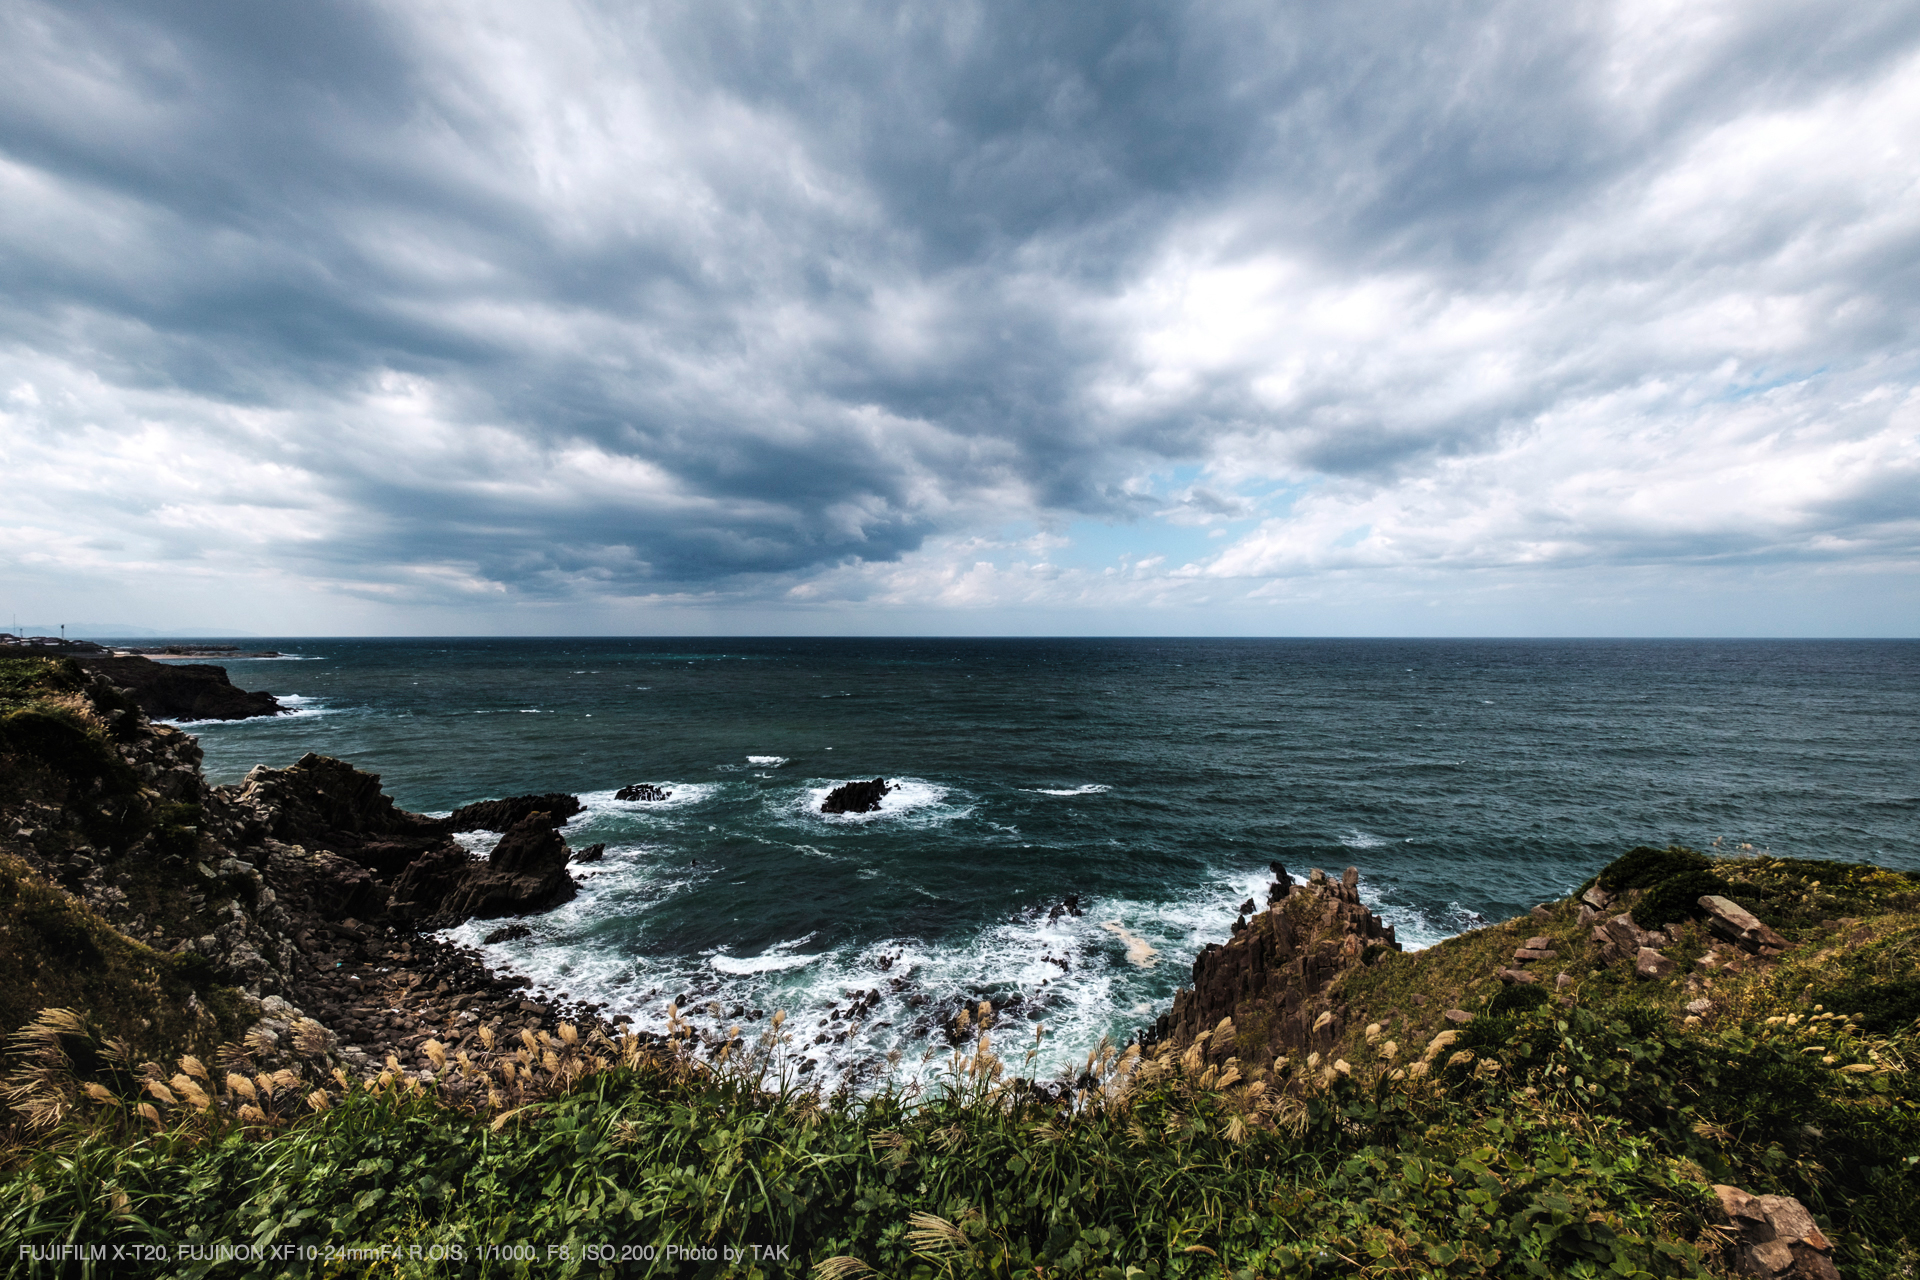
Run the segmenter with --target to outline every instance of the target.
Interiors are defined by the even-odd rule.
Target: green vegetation
[[[1876,1035],[1859,1018],[1804,1004],[1793,989],[1820,964],[1812,957],[1749,979],[1740,1016],[1679,1019],[1639,991],[1601,985],[1576,1008],[1502,988],[1470,1023],[1406,1045],[1370,1025],[1345,1057],[1270,1064],[1258,1082],[1193,1048],[1094,1052],[1074,1081],[1051,1092],[1010,1078],[985,1035],[950,1062],[946,1088],[822,1099],[781,1080],[782,1045],[772,1033],[737,1062],[709,1070],[668,1046],[533,1034],[475,1058],[447,1058],[435,1087],[387,1075],[367,1089],[297,1061],[274,1074],[231,1045],[213,1072],[187,1059],[173,1076],[42,1028],[23,1096],[67,1099],[59,1129],[19,1150],[0,1194],[0,1251],[72,1241],[422,1247],[422,1259],[367,1265],[179,1268],[180,1274],[599,1275],[603,1274],[889,1276],[1705,1276],[1715,1264],[1711,1182],[1800,1197],[1834,1238],[1847,1275],[1896,1276],[1920,1259],[1920,1097],[1908,1069],[1920,1042],[1914,1026]],[[1895,930],[1865,949],[1867,972],[1911,940]],[[655,1256],[614,1266],[588,1248],[650,1246]],[[665,1245],[740,1250],[733,1260],[666,1255]],[[533,1243],[535,1260],[487,1257],[485,1247]],[[466,1258],[433,1262],[426,1251],[453,1243]]]
[[[0,987],[0,1027],[25,1027],[42,1009],[57,1008],[85,1009],[93,1021],[147,1054],[209,1052],[220,1043],[236,1038],[246,1024],[235,991],[217,984],[202,957],[159,953],[118,933],[85,904],[42,879],[20,860],[0,853],[0,971],[12,979]]]

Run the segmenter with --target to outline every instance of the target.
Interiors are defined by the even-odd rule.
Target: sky
[[[1132,3],[336,3],[0,2],[0,623],[93,620],[206,635],[631,634],[1920,635],[1920,3]]]

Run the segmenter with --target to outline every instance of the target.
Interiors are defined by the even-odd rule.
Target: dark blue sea
[[[1920,867],[1920,642],[1671,641],[598,639],[297,640],[249,641],[296,657],[228,663],[236,684],[271,690],[299,708],[283,719],[195,725],[216,782],[317,750],[378,773],[400,805],[425,813],[519,792],[572,791],[588,808],[564,833],[575,846],[606,841],[606,860],[582,867],[579,899],[533,923],[534,937],[486,949],[546,987],[661,1029],[670,998],[698,1008],[696,1022],[730,1026],[734,1009],[785,1010],[829,1078],[894,1048],[915,1060],[929,1047],[928,1016],[954,997],[1019,999],[1005,1016],[1047,1027],[1041,1069],[1079,1057],[1102,1035],[1127,1036],[1167,1003],[1201,945],[1224,938],[1242,900],[1262,897],[1274,859],[1295,873],[1358,866],[1363,893],[1414,947],[1563,894],[1631,845],[1675,843]],[[879,814],[828,818],[818,808],[832,784],[877,775],[896,785]],[[855,1032],[829,1019],[854,989],[883,993]],[[617,802],[614,790],[641,781],[672,791],[666,802]],[[474,944],[490,926],[471,923],[453,935]],[[1071,894],[1083,913],[1048,917]]]

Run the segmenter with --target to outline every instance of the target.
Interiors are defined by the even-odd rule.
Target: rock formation
[[[533,813],[545,813],[549,826],[560,827],[582,810],[583,806],[576,796],[563,793],[545,793],[472,803],[454,810],[443,823],[448,832],[464,832],[478,830],[505,832]]]
[[[1726,1251],[1735,1274],[1773,1280],[1839,1280],[1839,1273],[1830,1258],[1833,1248],[1808,1211],[1796,1198],[1773,1195],[1755,1196],[1733,1186],[1716,1184],[1713,1189],[1733,1237]]]
[[[29,705],[0,716],[0,843],[9,876],[35,876],[66,893],[140,965],[187,974],[208,999],[168,1012],[151,1031],[212,1048],[206,1037],[236,1040],[243,1029],[218,1021],[239,1007],[267,1034],[282,1035],[303,1015],[320,1022],[342,1066],[372,1072],[389,1050],[413,1062],[413,1048],[429,1038],[462,1043],[481,1023],[512,1030],[585,1014],[525,999],[524,980],[496,978],[470,954],[415,931],[420,924],[546,910],[577,891],[565,868],[569,852],[551,813],[538,809],[518,819],[483,863],[451,839],[448,822],[405,812],[383,793],[378,776],[312,753],[287,768],[256,768],[239,786],[209,786],[200,770],[201,751],[191,734],[149,722],[105,674],[55,667],[47,677],[48,711]],[[0,981],[26,986],[34,974],[0,973]],[[113,1031],[140,1035],[139,1021]]]
[[[821,807],[821,812],[827,814],[858,813],[874,812],[880,808],[881,800],[892,789],[883,778],[876,778],[869,781],[855,781],[842,784],[836,787],[828,794]]]
[[[200,720],[233,720],[282,714],[285,710],[270,693],[244,691],[231,684],[225,668],[209,664],[176,664],[155,662],[144,657],[118,657],[103,653],[81,655],[75,660],[106,678],[115,686],[125,690],[148,716],[163,719]]]
[[[1338,882],[1315,869],[1305,885],[1294,885],[1277,863],[1274,905],[1256,915],[1225,944],[1209,944],[1193,962],[1193,986],[1178,993],[1169,1012],[1161,1016],[1144,1039],[1184,1046],[1230,1017],[1236,1034],[1228,1043],[1208,1043],[1208,1055],[1271,1062],[1276,1056],[1324,1048],[1338,1038],[1345,1025],[1345,1009],[1327,993],[1337,977],[1385,950],[1400,950],[1392,928],[1359,902],[1356,870],[1350,867]]]
[[[615,800],[630,802],[636,801],[657,802],[671,799],[672,792],[652,784],[640,783],[621,788],[615,794]]]

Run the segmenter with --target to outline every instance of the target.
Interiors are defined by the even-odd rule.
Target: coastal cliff
[[[238,786],[210,786],[193,736],[150,719],[115,667],[50,658],[0,658],[0,893],[9,909],[0,942],[0,1035],[12,1035],[49,1006],[81,1010],[100,1031],[145,1051],[208,1053],[257,1031],[284,1038],[296,1024],[327,1045],[330,1059],[364,1076],[395,1054],[415,1070],[432,1069],[419,1047],[434,1036],[458,1045],[486,1026],[508,1031],[555,1024],[565,1011],[527,998],[524,980],[488,973],[475,958],[419,932],[419,926],[543,911],[573,896],[568,847],[541,811],[506,833],[488,858],[478,860],[453,839],[453,826],[471,830],[516,807],[493,801],[461,823],[407,813],[383,793],[377,776],[311,753],[286,769],[256,768]]]

